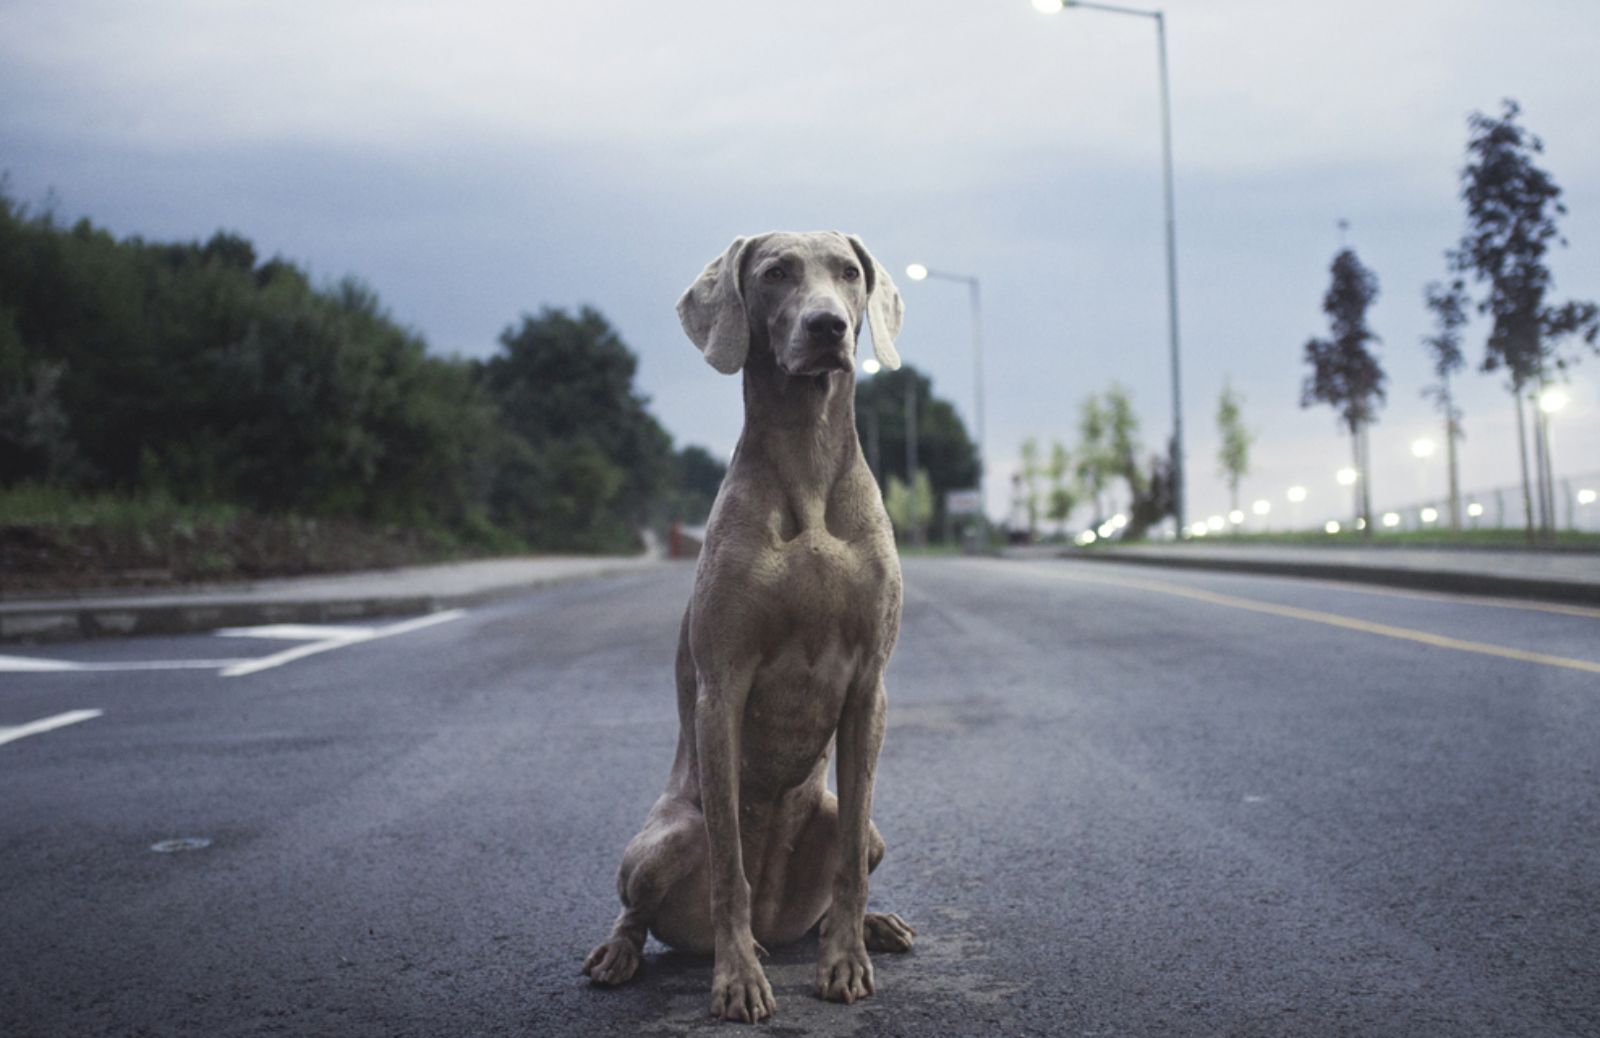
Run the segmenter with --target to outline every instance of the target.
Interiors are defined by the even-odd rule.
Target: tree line
[[[224,231],[203,242],[169,243],[117,238],[83,218],[68,227],[13,200],[0,183],[0,488],[36,485],[169,496],[177,501],[236,505],[261,514],[297,514],[443,531],[464,543],[490,548],[607,551],[629,549],[648,522],[703,519],[723,475],[723,465],[698,446],[677,449],[633,384],[638,359],[598,311],[550,309],[523,315],[504,330],[492,355],[482,360],[432,355],[421,336],[395,322],[371,289],[352,277],[319,288],[300,267],[279,257],[261,260],[249,239]]]
[[[1432,362],[1435,381],[1424,390],[1444,419],[1449,485],[1448,522],[1460,525],[1460,498],[1456,446],[1461,437],[1461,413],[1455,402],[1452,380],[1465,366],[1461,334],[1474,310],[1491,321],[1479,368],[1486,373],[1504,372],[1515,409],[1525,522],[1530,539],[1555,530],[1555,509],[1547,421],[1540,397],[1581,355],[1568,345],[1577,342],[1594,349],[1600,336],[1600,308],[1586,300],[1556,301],[1546,255],[1553,245],[1566,246],[1556,220],[1566,214],[1561,188],[1539,162],[1544,143],[1519,122],[1520,107],[1507,98],[1498,117],[1475,112],[1468,119],[1467,161],[1459,175],[1467,227],[1456,244],[1445,252],[1447,279],[1427,284],[1422,297],[1433,318],[1434,331],[1422,340]],[[1303,355],[1311,369],[1302,388],[1302,407],[1322,403],[1334,408],[1351,439],[1354,464],[1357,526],[1372,533],[1367,434],[1386,398],[1386,376],[1373,349],[1382,341],[1366,322],[1366,312],[1380,291],[1376,273],[1362,263],[1353,248],[1344,247],[1335,255],[1323,304],[1331,334],[1306,341]],[[1533,441],[1532,474],[1527,443]]]

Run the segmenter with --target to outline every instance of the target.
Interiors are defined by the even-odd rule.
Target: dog
[[[684,293],[676,308],[687,336],[720,373],[743,372],[744,427],[710,517],[676,653],[679,740],[667,787],[624,852],[617,883],[623,907],[610,937],[588,956],[582,971],[599,986],[621,985],[637,972],[647,931],[675,949],[714,954],[711,1015],[753,1023],[773,1015],[777,1005],[757,955],[818,929],[817,993],[850,1004],[876,990],[870,951],[909,952],[916,931],[895,914],[866,913],[869,874],[882,858],[885,843],[870,819],[876,763],[886,727],[884,675],[899,629],[903,585],[892,529],[873,475],[864,460],[854,421],[855,351],[864,322],[881,365],[896,369],[903,304],[892,279],[858,238],[837,232],[773,233],[736,238]],[[837,796],[826,787],[830,750],[837,745]]]

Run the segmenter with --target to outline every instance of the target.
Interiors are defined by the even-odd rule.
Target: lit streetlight
[[[1171,447],[1172,487],[1176,529],[1181,532],[1185,525],[1186,505],[1180,367],[1180,355],[1172,149],[1170,93],[1163,12],[1081,0],[1032,0],[1033,6],[1042,13],[1053,14],[1067,7],[1080,8],[1153,19],[1156,30],[1162,130],[1163,192],[1165,215],[1166,274],[1168,299],[1169,357],[1173,419]]]
[[[1271,511],[1271,505],[1269,501],[1262,499],[1255,501],[1252,505],[1252,511],[1255,516],[1266,516]]]
[[[1433,440],[1426,438],[1419,438],[1411,443],[1411,452],[1418,460],[1424,460],[1432,457],[1436,450],[1436,446]]]
[[[1289,487],[1286,494],[1287,500],[1292,503],[1297,504],[1304,502],[1307,496],[1307,488],[1303,486],[1297,485]]]
[[[1336,472],[1335,477],[1338,483],[1342,486],[1352,486],[1359,480],[1359,474],[1356,469],[1349,467],[1343,467]]]
[[[986,543],[988,524],[985,483],[986,469],[985,454],[985,437],[980,285],[978,277],[933,270],[920,263],[911,263],[906,268],[907,277],[913,281],[920,282],[930,278],[965,283],[968,287],[971,312],[974,368],[974,419],[978,466],[977,481],[980,535]]]

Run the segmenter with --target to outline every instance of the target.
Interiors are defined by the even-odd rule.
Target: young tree
[[[1057,523],[1057,533],[1064,536],[1066,521],[1077,502],[1072,489],[1066,481],[1070,465],[1070,457],[1064,445],[1057,441],[1052,443],[1050,459],[1046,467],[1046,474],[1049,480],[1049,492],[1046,511],[1047,517]]]
[[[1218,403],[1217,422],[1221,442],[1218,453],[1219,471],[1226,481],[1230,491],[1231,509],[1237,511],[1239,507],[1238,491],[1241,480],[1249,471],[1249,452],[1254,436],[1243,424],[1241,411],[1242,399],[1231,387],[1231,383],[1226,381]]]
[[[1423,395],[1432,400],[1444,416],[1448,475],[1449,517],[1452,529],[1460,529],[1460,512],[1457,441],[1462,438],[1460,423],[1461,413],[1454,403],[1451,377],[1465,365],[1461,349],[1461,329],[1467,322],[1467,300],[1463,282],[1457,279],[1447,287],[1438,282],[1432,282],[1425,289],[1426,305],[1434,315],[1435,333],[1422,339],[1429,352],[1438,381],[1423,390]]]
[[[1592,348],[1600,331],[1600,310],[1591,302],[1568,302],[1559,305],[1546,301],[1553,283],[1544,258],[1552,242],[1563,244],[1555,220],[1566,213],[1558,184],[1534,160],[1544,151],[1541,140],[1516,122],[1521,110],[1514,100],[1506,99],[1499,119],[1476,111],[1469,119],[1468,163],[1461,171],[1461,196],[1467,208],[1468,227],[1456,247],[1447,254],[1453,269],[1487,285],[1487,295],[1477,303],[1479,311],[1493,317],[1482,368],[1485,372],[1506,368],[1516,408],[1527,532],[1533,539],[1533,495],[1528,474],[1523,395],[1540,390],[1546,380],[1576,358],[1559,352],[1561,342],[1577,334]],[[1546,481],[1541,479],[1540,505],[1548,504]],[[1542,508],[1544,525],[1553,525],[1552,509]],[[1535,428],[1539,446],[1544,442],[1542,421]]]
[[[1103,395],[1106,431],[1106,469],[1110,475],[1122,478],[1128,486],[1130,504],[1142,494],[1144,477],[1139,460],[1141,448],[1138,437],[1138,417],[1133,408],[1128,389],[1114,382]]]
[[[933,497],[931,480],[926,470],[919,469],[912,483],[908,485],[895,475],[889,476],[885,494],[885,508],[902,539],[920,545],[924,540],[924,531],[933,514]]]
[[[1332,338],[1307,340],[1304,357],[1313,370],[1303,383],[1301,407],[1324,402],[1335,409],[1351,436],[1354,465],[1357,476],[1355,494],[1358,523],[1369,537],[1372,533],[1367,430],[1376,417],[1377,406],[1385,399],[1384,384],[1386,377],[1378,361],[1367,346],[1382,341],[1367,327],[1366,312],[1378,293],[1377,275],[1363,265],[1353,250],[1345,247],[1337,254],[1331,266],[1331,282],[1321,307],[1329,319]]]
[[[1109,478],[1107,462],[1108,448],[1107,440],[1108,432],[1106,411],[1097,395],[1091,395],[1080,405],[1079,428],[1079,440],[1076,452],[1076,477],[1085,494],[1093,501],[1095,508],[1094,522],[1104,520],[1106,511],[1102,496]]]
[[[1027,437],[1020,448],[1021,462],[1020,475],[1023,494],[1022,500],[1026,511],[1029,541],[1035,538],[1040,505],[1039,478],[1043,473],[1037,440],[1033,437]]]

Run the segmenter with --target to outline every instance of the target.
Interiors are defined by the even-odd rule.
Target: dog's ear
[[[711,261],[678,300],[676,309],[686,335],[702,352],[707,362],[720,372],[730,374],[740,371],[745,362],[749,347],[749,324],[743,296],[742,275],[745,257],[755,238],[736,237],[721,256]]]
[[[867,293],[867,315],[871,330],[876,358],[883,367],[893,370],[901,367],[901,361],[894,344],[903,324],[904,305],[893,279],[885,268],[877,262],[857,236],[847,235],[847,239],[861,263],[866,279]]]

